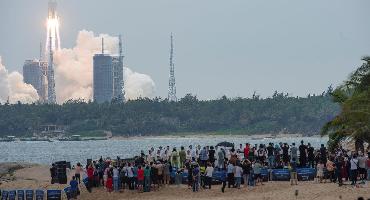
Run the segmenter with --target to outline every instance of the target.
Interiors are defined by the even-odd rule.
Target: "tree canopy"
[[[130,100],[124,103],[113,102],[100,104],[92,102],[85,102],[81,100],[70,100],[61,105],[53,104],[6,104],[0,105],[0,136],[8,135],[29,136],[38,131],[40,126],[51,124],[67,126],[67,133],[73,134],[101,130],[111,131],[115,135],[135,136],[140,135],[157,135],[162,134],[217,132],[231,134],[243,134],[276,133],[280,132],[289,133],[298,133],[309,135],[320,133],[320,128],[327,122],[333,119],[339,112],[339,106],[330,99],[331,87],[327,92],[317,95],[309,95],[305,97],[293,97],[283,93],[275,92],[272,97],[261,99],[256,93],[250,98],[235,98],[231,99],[224,96],[220,99],[210,100],[200,100],[195,96],[188,94],[177,102],[171,102],[166,99],[155,98],[153,99],[143,98],[135,100]]]
[[[340,104],[341,108],[341,112],[332,120],[328,122],[322,127],[322,135],[329,135],[329,143],[332,148],[336,147],[342,139],[349,137],[354,139],[356,143],[356,148],[362,148],[363,141],[370,143],[370,57],[367,56],[362,58],[364,62],[358,69],[353,72],[345,82],[334,90],[331,95],[333,96],[334,101]]]

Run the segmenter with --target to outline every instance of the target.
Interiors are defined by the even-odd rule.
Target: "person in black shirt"
[[[327,159],[327,150],[324,145],[325,144],[321,144],[320,152],[320,156],[321,160],[324,164],[325,165],[326,165]]]
[[[269,143],[269,146],[267,148],[268,164],[269,168],[273,168],[274,166],[274,148],[272,143]]]
[[[209,156],[208,154],[209,159],[209,163],[210,161],[213,167],[214,166],[215,158],[215,151],[213,146],[210,146],[210,150],[208,152]]]
[[[314,148],[310,145],[312,144],[308,143],[307,151],[308,157],[308,163],[311,168],[315,168],[315,164],[314,161],[315,157],[314,152]]]
[[[306,167],[307,161],[307,156],[306,151],[307,147],[304,145],[304,141],[302,139],[301,144],[299,147],[300,156],[299,157],[300,167]]]
[[[284,165],[285,165],[287,166],[289,162],[290,158],[289,160],[289,147],[287,143],[284,143],[284,146],[282,147],[283,153],[283,159]]]

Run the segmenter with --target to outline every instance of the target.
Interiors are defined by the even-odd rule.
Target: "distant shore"
[[[210,138],[208,137],[217,138],[226,138],[230,137],[230,138],[234,137],[239,138],[244,138],[252,140],[263,139],[269,139],[290,138],[311,137],[315,137],[320,138],[321,136],[319,135],[305,136],[301,134],[258,134],[254,135],[232,134],[228,134],[202,133],[192,133],[188,134],[182,134],[154,135],[132,136],[114,136],[108,139],[115,140],[123,140],[132,139],[153,138],[169,138],[173,139],[180,138]]]

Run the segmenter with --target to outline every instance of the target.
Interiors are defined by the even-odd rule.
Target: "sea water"
[[[253,145],[256,144],[267,144],[271,142],[277,144],[280,142],[291,144],[295,141],[297,148],[302,140],[306,143],[310,143],[313,147],[318,148],[322,144],[326,144],[329,138],[325,137],[294,137],[254,139],[246,136],[190,136],[188,137],[146,137],[134,138],[91,141],[55,141],[51,142],[35,141],[26,141],[4,142],[0,142],[0,162],[23,162],[43,164],[50,164],[57,161],[65,160],[75,165],[77,162],[86,163],[86,159],[97,159],[101,156],[115,158],[118,156],[121,158],[130,158],[140,154],[142,149],[147,154],[149,149],[153,147],[157,149],[160,146],[164,147],[169,146],[178,148],[182,146],[186,148],[190,145],[194,146],[199,145],[203,146],[208,145],[210,146],[225,141],[234,143],[236,148],[241,144],[249,143]]]

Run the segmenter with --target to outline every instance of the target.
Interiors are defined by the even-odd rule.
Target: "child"
[[[321,162],[323,161],[319,161],[317,167],[317,177],[320,181],[321,184],[324,176],[324,167],[325,167],[323,163]]]

